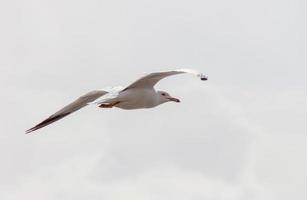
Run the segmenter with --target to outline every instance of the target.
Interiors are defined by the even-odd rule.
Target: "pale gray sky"
[[[0,88],[2,93],[0,121],[0,200],[32,199],[37,200],[65,200],[69,199],[114,200],[128,199],[135,200],[187,200],[247,200],[305,200],[307,196],[307,134],[306,118],[307,104],[306,57],[307,51],[306,2],[302,0],[232,0],[205,1],[201,0],[178,1],[172,0],[114,0],[110,1],[98,0],[81,1],[77,0],[13,0],[0,2]],[[190,76],[172,77],[160,83],[157,88],[168,91],[182,100],[181,104],[165,104],[150,110],[125,111],[117,109],[105,110],[89,107],[31,135],[25,135],[24,131],[87,91],[107,86],[126,85],[146,73],[183,67],[196,69],[209,75],[209,82],[203,83]]]

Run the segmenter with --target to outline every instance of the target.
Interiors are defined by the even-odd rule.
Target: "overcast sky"
[[[30,199],[35,200],[85,200],[174,200],[307,200],[307,128],[306,124],[307,96],[306,66],[307,44],[306,0],[219,0],[215,1],[199,0],[129,0],[90,0],[86,1],[74,0],[1,0],[0,5],[0,87],[1,91],[0,118],[0,200]],[[202,82],[190,76],[178,75],[162,81],[156,86],[181,99],[181,104],[167,103],[154,109],[130,111],[116,109],[104,110],[93,107],[88,107],[31,135],[25,135],[24,131],[81,95],[93,89],[121,85],[125,86],[146,73],[183,67],[196,69],[208,75],[210,80]]]

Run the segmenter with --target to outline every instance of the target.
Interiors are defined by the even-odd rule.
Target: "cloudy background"
[[[307,44],[306,0],[219,0],[215,1],[199,0],[129,0],[92,0],[88,1],[72,0],[1,0],[0,5],[0,87],[1,91],[0,118],[0,200],[30,199],[35,200],[81,200],[85,199],[98,200],[247,200],[305,200],[307,196],[307,128],[306,124],[307,98],[306,64]],[[88,107],[66,118],[31,135],[25,135],[24,131],[74,99],[90,90],[107,86],[126,85],[140,76],[149,72],[184,67],[193,68],[208,74],[210,80],[204,83],[190,76],[179,75],[163,81],[156,86],[181,99],[181,104],[168,103],[151,110],[124,111],[118,109],[100,110],[95,107]]]

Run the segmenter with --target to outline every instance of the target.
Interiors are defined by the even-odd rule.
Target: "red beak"
[[[178,99],[173,97],[169,97],[166,99],[170,99],[168,100],[179,103],[181,101]]]

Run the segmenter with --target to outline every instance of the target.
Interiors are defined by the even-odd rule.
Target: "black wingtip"
[[[29,134],[38,129],[39,129],[39,128],[35,126],[36,127],[33,127],[25,131],[25,134]]]
[[[200,74],[198,75],[202,81],[204,81],[208,80],[208,76],[204,74]]]
[[[44,127],[54,122],[59,120],[60,119],[61,119],[66,116],[70,114],[70,111],[69,113],[65,113],[57,115],[53,115],[48,118],[35,126],[26,131],[25,133],[28,134],[39,129]]]
[[[203,81],[207,81],[208,80],[208,76],[204,75],[199,78]]]
[[[28,134],[34,131],[32,128],[30,129],[25,131],[25,134]]]

